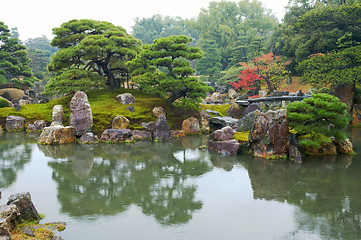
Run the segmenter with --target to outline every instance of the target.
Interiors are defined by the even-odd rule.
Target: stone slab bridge
[[[246,100],[236,100],[235,103],[239,104],[239,105],[247,107],[248,106],[252,103],[264,102],[268,102],[285,101],[291,102],[296,101],[302,101],[303,99],[311,97],[311,95],[304,95],[302,96],[281,96],[265,97],[257,98],[253,99],[253,98]]]

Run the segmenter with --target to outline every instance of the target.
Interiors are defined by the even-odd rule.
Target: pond
[[[304,164],[296,164],[286,161],[264,161],[247,155],[235,156],[222,156],[216,153],[197,148],[208,143],[207,136],[192,136],[178,139],[171,143],[144,142],[125,144],[109,144],[87,145],[72,144],[57,146],[36,145],[36,137],[22,133],[5,133],[0,138],[0,190],[2,194],[1,205],[5,204],[10,195],[19,192],[30,192],[35,206],[46,217],[41,222],[67,221],[67,230],[56,234],[67,240],[92,239],[185,239],[189,240],[196,239],[230,239],[361,239],[361,159],[359,155],[330,157],[307,158]],[[353,129],[349,134],[357,151],[361,148],[360,129]]]

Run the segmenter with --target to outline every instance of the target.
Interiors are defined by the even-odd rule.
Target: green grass
[[[101,133],[106,129],[111,128],[112,120],[118,115],[124,116],[130,120],[130,129],[140,129],[142,122],[156,121],[156,117],[152,114],[152,109],[156,106],[164,107],[168,123],[172,129],[181,129],[181,125],[183,120],[189,117],[197,115],[197,112],[187,111],[173,106],[164,99],[148,94],[142,93],[138,90],[126,89],[118,89],[116,90],[94,90],[86,92],[92,111],[94,124],[93,125],[93,132],[97,134]],[[0,111],[0,125],[5,126],[6,117],[10,115],[19,116],[26,118],[25,124],[32,123],[36,120],[44,120],[49,124],[52,119],[52,109],[54,105],[62,104],[65,115],[65,125],[69,125],[70,115],[69,105],[73,95],[68,96],[52,100],[45,104],[32,104],[23,106],[18,112],[13,108],[2,108]],[[123,105],[116,100],[116,96],[127,92],[131,93],[137,101],[133,104],[131,104],[134,108],[134,114],[125,108],[131,105]]]
[[[230,104],[217,105],[209,104],[200,104],[200,110],[205,110],[210,109],[208,110],[216,111],[220,113],[220,116],[227,116],[227,112],[226,112],[229,108],[232,105]],[[214,117],[213,115],[210,117]]]

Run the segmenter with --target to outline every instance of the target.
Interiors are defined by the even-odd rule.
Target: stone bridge
[[[251,104],[252,103],[265,102],[290,101],[288,102],[297,101],[302,101],[303,99],[311,97],[311,95],[295,96],[291,96],[287,95],[289,96],[282,96],[264,97],[259,98],[244,100],[238,100],[234,102],[242,106],[247,106]]]

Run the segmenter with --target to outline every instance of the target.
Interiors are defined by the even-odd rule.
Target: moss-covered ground
[[[197,116],[198,112],[184,110],[184,109],[175,107],[164,99],[153,95],[143,93],[137,90],[127,89],[119,89],[115,90],[94,90],[86,92],[91,106],[94,124],[93,131],[98,134],[111,127],[113,118],[119,115],[127,117],[130,121],[129,129],[140,129],[142,122],[156,121],[156,117],[153,115],[152,110],[156,105],[164,108],[166,113],[168,123],[172,129],[180,129],[182,121],[187,118],[193,116]],[[31,104],[23,106],[18,112],[13,108],[0,108],[0,124],[4,129],[6,117],[10,115],[15,116],[20,116],[26,118],[26,124],[32,123],[36,120],[44,120],[49,124],[52,119],[52,109],[54,105],[62,104],[65,115],[65,125],[69,125],[70,114],[69,105],[73,95],[63,97],[52,100],[45,104]],[[123,105],[116,100],[116,96],[126,92],[130,93],[136,98],[136,103],[131,104],[134,108],[134,113],[126,109],[129,105]]]

